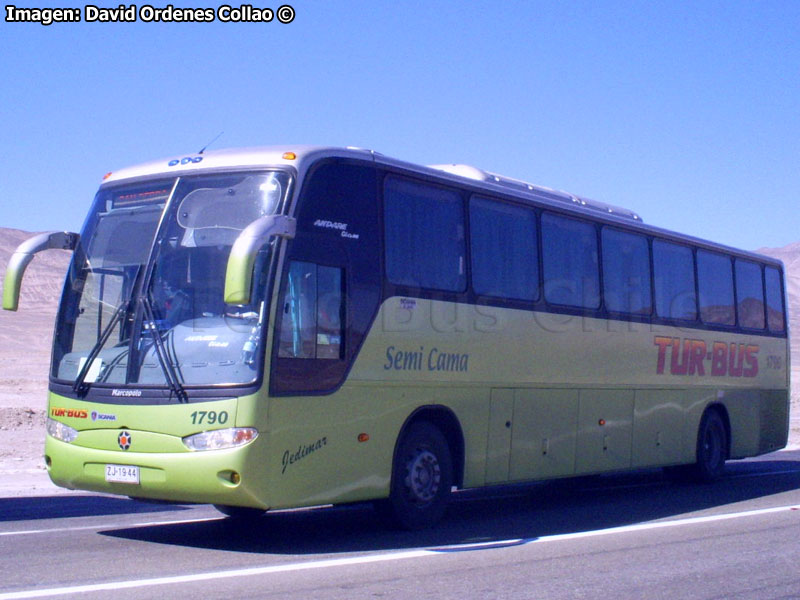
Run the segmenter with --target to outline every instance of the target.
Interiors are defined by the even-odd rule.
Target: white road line
[[[165,577],[111,582],[106,583],[20,591],[0,594],[0,600],[17,600],[58,596],[62,595],[127,589],[188,583],[317,569],[332,568],[446,555],[453,552],[476,551],[514,546],[537,544],[640,531],[692,525],[792,511],[796,511],[800,517],[800,505],[784,506],[740,512],[626,526],[583,532],[545,536],[528,540],[516,539],[488,542],[484,544],[465,544],[426,549],[335,559],[331,559],[267,566]]]
[[[800,504],[784,506],[733,513],[664,521],[617,527],[607,529],[566,534],[559,534],[532,539],[526,542],[530,544],[576,539],[632,532],[667,528],[737,519],[790,511],[797,511],[800,516]]]
[[[10,600],[47,597],[70,594],[104,591],[112,591],[142,587],[188,583],[237,577],[243,577],[312,569],[316,569],[382,562],[436,555],[436,552],[428,550],[413,551],[357,557],[316,561],[233,570],[138,580],[121,581],[99,584],[25,591],[0,594],[0,600]]]

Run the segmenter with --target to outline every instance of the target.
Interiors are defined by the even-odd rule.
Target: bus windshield
[[[226,305],[223,297],[227,260],[234,241],[245,227],[260,217],[281,211],[291,177],[285,172],[271,171],[182,177],[104,188],[98,192],[68,274],[55,331],[52,375],[56,380],[73,384],[76,391],[96,384],[170,387],[180,396],[185,386],[240,385],[255,382],[259,376],[261,330],[264,320],[271,246],[267,243],[256,260],[253,295],[249,305]]]

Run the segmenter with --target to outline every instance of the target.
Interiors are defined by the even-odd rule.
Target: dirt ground
[[[45,408],[0,407],[0,497],[51,495],[55,493],[70,493],[52,484],[47,476],[43,459],[45,432],[44,428]]]
[[[60,489],[52,484],[46,474],[43,459],[47,394],[47,380],[51,335],[41,333],[52,331],[55,310],[52,305],[46,310],[36,310],[29,307],[21,307],[19,314],[0,311],[0,497],[30,495],[51,494]]]

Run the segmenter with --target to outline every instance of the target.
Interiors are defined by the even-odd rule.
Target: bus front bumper
[[[172,452],[166,453],[122,452],[92,448],[63,442],[47,436],[45,447],[45,457],[49,476],[56,485],[70,489],[93,491],[139,498],[188,503],[205,503],[244,506],[267,509],[263,479],[247,474],[252,472],[252,449],[250,445],[237,448],[199,452]],[[113,479],[139,479],[131,482],[112,481]],[[122,469],[113,467],[134,467]]]

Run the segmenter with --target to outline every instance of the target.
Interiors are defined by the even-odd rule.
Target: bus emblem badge
[[[130,447],[132,442],[132,438],[130,433],[126,431],[122,431],[118,437],[118,444],[122,450],[128,450]]]

